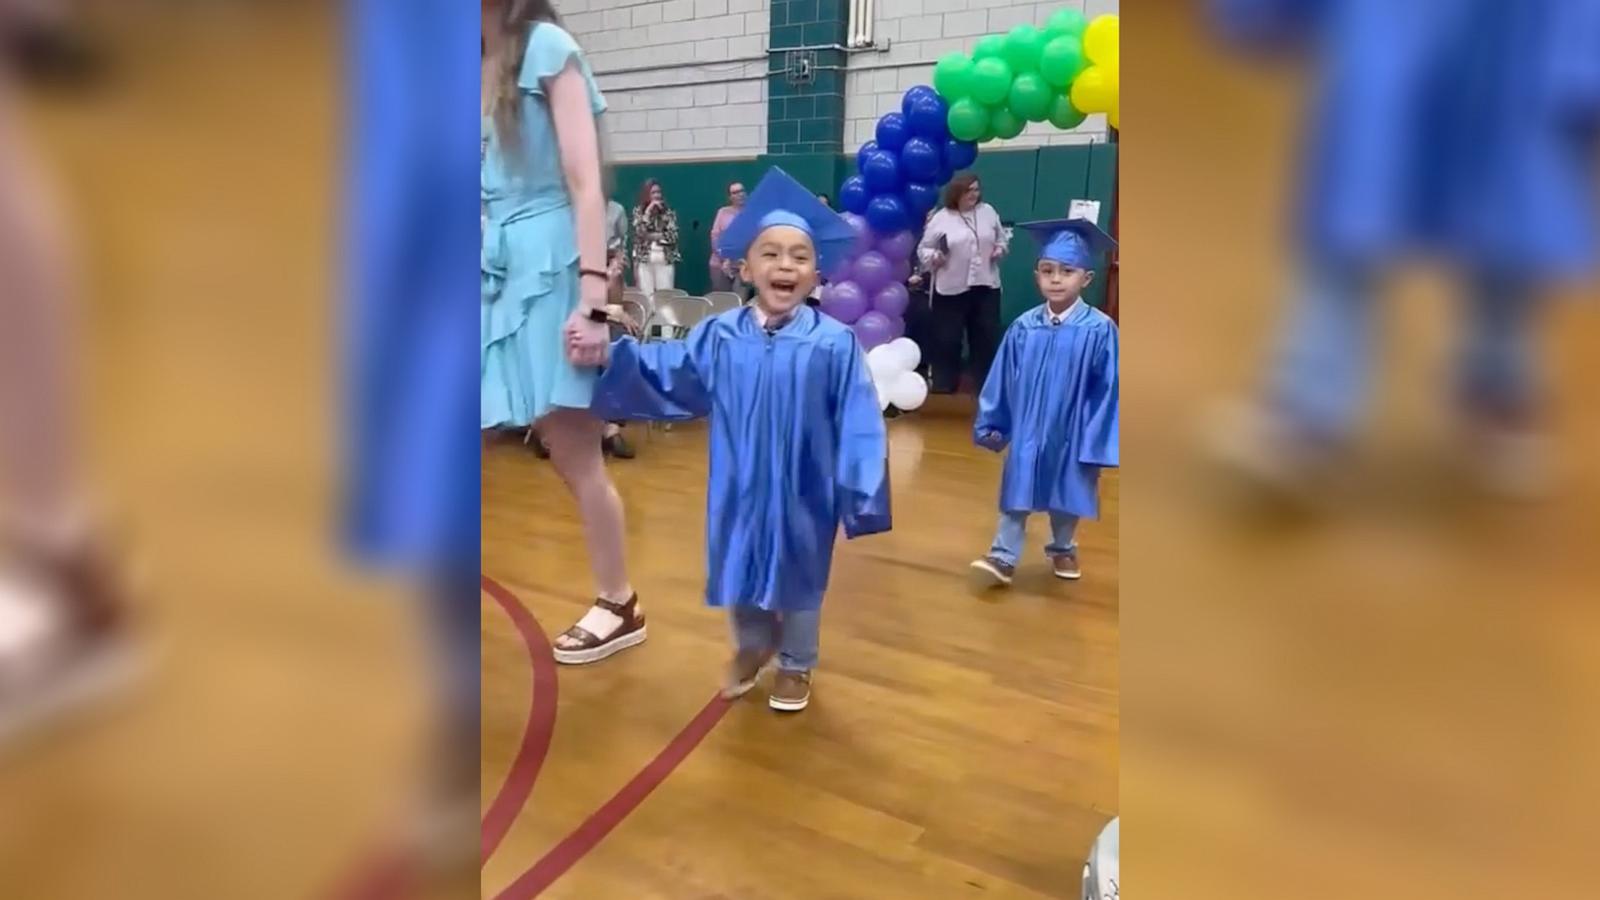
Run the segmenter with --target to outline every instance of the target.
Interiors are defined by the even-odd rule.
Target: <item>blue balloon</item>
[[[940,203],[940,190],[938,185],[914,181],[907,184],[904,191],[905,204],[918,224]]]
[[[856,162],[858,171],[864,175],[866,160],[880,148],[876,141],[868,141],[857,151]]]
[[[904,202],[900,196],[891,192],[875,195],[870,202],[866,218],[872,229],[879,234],[889,234],[909,227],[910,219]]]
[[[905,116],[897,112],[892,112],[885,115],[878,121],[875,134],[878,147],[883,150],[898,152],[912,134]]]
[[[838,192],[838,201],[844,210],[858,214],[864,214],[867,208],[870,196],[863,177],[859,174],[850,176],[843,181]]]
[[[907,141],[900,154],[900,166],[905,178],[910,181],[930,181],[938,176],[942,165],[941,151],[937,145],[923,137],[914,137]]]
[[[978,152],[978,145],[973,142],[962,141],[951,138],[944,144],[944,159],[952,170],[962,170],[970,167],[976,160]]]
[[[942,161],[940,169],[933,183],[941,187],[950,182],[954,175],[954,171],[947,161]]]
[[[933,87],[926,85],[917,85],[906,91],[902,101],[902,113],[909,119],[912,115],[912,111],[916,104],[924,98],[940,99]]]
[[[947,122],[949,110],[948,106],[942,98],[935,96],[918,99],[907,116],[913,133],[934,142],[936,146],[948,139],[949,135]]]
[[[865,157],[861,166],[863,179],[867,188],[874,194],[894,193],[899,190],[902,181],[899,162],[895,154],[881,149]]]

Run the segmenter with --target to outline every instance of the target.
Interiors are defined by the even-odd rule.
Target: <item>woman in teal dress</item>
[[[485,70],[482,78],[487,136],[481,183],[483,209],[481,427],[538,425],[557,468],[579,507],[599,597],[589,612],[556,641],[556,661],[577,665],[597,661],[645,639],[644,615],[628,581],[623,554],[622,504],[605,470],[601,450],[603,423],[588,413],[597,368],[609,339],[604,313],[608,282],[598,117],[607,107],[579,46],[562,27],[548,0],[504,0],[484,5]]]

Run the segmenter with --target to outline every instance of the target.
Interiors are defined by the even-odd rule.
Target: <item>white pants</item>
[[[656,290],[674,288],[674,266],[667,262],[663,250],[654,247],[649,253],[646,260],[637,264],[636,271],[637,288],[647,295],[653,295]]]

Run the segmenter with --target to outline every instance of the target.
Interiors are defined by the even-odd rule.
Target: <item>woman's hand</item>
[[[609,346],[609,329],[606,323],[593,321],[587,314],[588,309],[604,309],[607,298],[608,284],[602,283],[596,278],[582,278],[582,301],[569,316],[563,329],[564,341],[569,361],[576,366],[596,366],[604,364]]]
[[[947,260],[945,254],[935,251],[930,255],[929,262],[929,268],[934,269],[938,269],[943,267]]]
[[[1008,253],[1008,248],[1004,245],[997,244],[993,249],[991,253],[991,261],[997,261],[1003,258]]]
[[[565,348],[569,360],[573,365],[583,367],[604,365],[609,348],[609,329],[606,324],[589,319],[584,308],[580,307],[569,316],[563,330]]]

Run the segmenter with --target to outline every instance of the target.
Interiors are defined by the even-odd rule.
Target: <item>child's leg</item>
[[[1026,525],[1028,514],[1023,512],[1003,512],[1000,517],[996,534],[988,555],[1008,566],[1015,566],[1024,542]]]
[[[1369,274],[1327,266],[1310,266],[1304,274],[1279,335],[1278,349],[1270,377],[1270,410],[1292,430],[1314,441],[1339,441],[1350,435],[1366,401],[1372,364],[1374,280]]]
[[[1469,415],[1504,428],[1526,428],[1536,415],[1540,390],[1533,333],[1539,314],[1539,299],[1522,279],[1481,275],[1474,278],[1468,291],[1463,338],[1458,357],[1457,388],[1460,400]]]
[[[734,606],[729,608],[729,619],[736,652],[728,667],[721,695],[726,700],[738,699],[754,688],[761,672],[777,649],[780,627],[778,614],[750,606]]]
[[[757,607],[736,605],[729,608],[729,615],[735,647],[738,651],[764,654],[775,649],[778,644],[779,623],[777,614]]]
[[[1077,548],[1074,536],[1079,520],[1079,516],[1063,513],[1051,512],[1049,516],[1051,528],[1051,540],[1045,547],[1046,554],[1051,557],[1075,553]]]
[[[817,665],[819,654],[820,609],[816,610],[790,611],[782,613],[779,629],[779,669],[785,672],[809,672]]]

